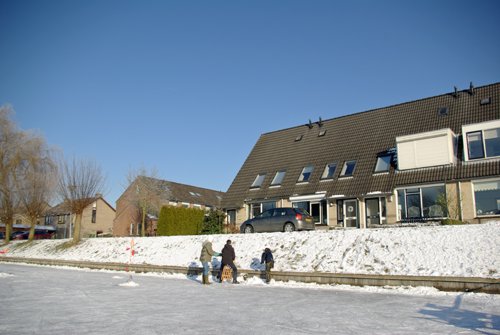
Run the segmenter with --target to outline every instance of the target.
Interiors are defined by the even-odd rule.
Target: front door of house
[[[358,227],[357,206],[357,200],[355,199],[352,199],[348,200],[344,200],[344,226],[347,227],[354,227],[354,228]]]
[[[321,224],[322,220],[321,219],[321,206],[320,202],[311,202],[310,205],[310,213],[311,215],[314,219],[314,223],[317,224]]]
[[[379,203],[379,199],[377,198],[370,198],[372,199],[367,199],[365,200],[366,206],[366,222],[368,226],[378,224],[380,224],[380,216]]]

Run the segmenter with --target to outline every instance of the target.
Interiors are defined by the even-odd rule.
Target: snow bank
[[[319,272],[372,274],[405,275],[481,277],[500,278],[500,221],[483,224],[452,226],[442,226],[321,231],[308,232],[219,235],[213,235],[213,248],[220,252],[227,239],[231,239],[236,252],[236,264],[241,269],[261,269],[260,257],[264,248],[269,247],[274,253],[276,271]],[[17,241],[0,248],[8,251],[0,256],[35,258],[127,263],[130,258],[131,238],[94,238],[85,240],[80,244],[69,249],[57,248],[67,240],[39,240],[29,244]],[[132,258],[132,263],[141,264],[188,266],[200,266],[199,257],[202,243],[207,236],[178,236],[174,237],[161,237],[133,238],[135,254]],[[218,268],[220,258],[216,258],[211,264]]]

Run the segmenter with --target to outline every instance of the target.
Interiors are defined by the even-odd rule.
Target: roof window
[[[263,174],[258,174],[251,186],[251,188],[260,188],[265,178],[266,174],[265,173]]]
[[[337,165],[336,163],[332,163],[326,165],[322,175],[321,178],[322,180],[329,179],[333,179],[333,177],[335,173]]]
[[[299,177],[298,182],[305,182],[309,181],[309,180],[314,169],[315,168],[311,165],[304,167]]]
[[[295,142],[301,141],[303,137],[303,135],[300,135],[295,138]]]
[[[271,183],[271,186],[276,186],[281,185],[282,182],[285,176],[286,172],[287,171],[281,170],[283,171],[277,171]]]
[[[350,161],[346,161],[341,172],[340,177],[345,177],[352,176],[354,172],[356,164],[356,161],[354,160]]]
[[[441,116],[447,116],[449,111],[447,107],[442,107],[438,109],[438,115]]]
[[[385,154],[377,157],[377,160],[374,173],[378,173],[385,172],[389,171],[392,159],[392,154]]]
[[[490,104],[491,102],[491,97],[487,97],[489,98],[485,98],[480,101],[480,104],[481,106]]]
[[[322,130],[318,133],[318,137],[320,137],[325,136],[326,132],[326,130]]]

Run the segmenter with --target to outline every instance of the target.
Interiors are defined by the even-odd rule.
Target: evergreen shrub
[[[201,231],[205,214],[206,213],[200,209],[168,206],[163,206],[160,211],[157,227],[157,235],[160,236],[193,235],[198,235]]]

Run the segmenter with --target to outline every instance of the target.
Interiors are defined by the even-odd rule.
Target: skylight
[[[332,163],[326,165],[323,173],[321,179],[332,179],[335,173],[337,164],[336,163]]]
[[[251,186],[251,188],[257,188],[261,187],[262,184],[265,178],[266,174],[258,174]]]
[[[281,170],[283,171],[277,171],[276,174],[273,179],[271,183],[272,186],[282,185],[281,184],[285,176],[286,172],[287,171]]]
[[[446,107],[442,107],[438,109],[438,115],[441,116],[447,116],[448,114],[448,108]]]
[[[315,168],[311,165],[304,167],[299,177],[298,182],[307,182],[309,179],[314,169]]]
[[[340,176],[343,177],[352,176],[355,169],[356,161],[352,160],[354,161],[347,161],[345,162],[342,170]]]
[[[392,158],[392,155],[390,154],[385,154],[387,155],[382,155],[377,158],[377,162],[375,168],[375,173],[385,172],[389,171]]]

